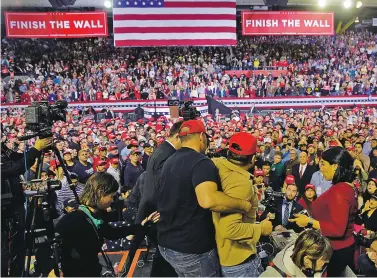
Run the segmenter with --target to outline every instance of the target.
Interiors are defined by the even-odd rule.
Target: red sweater
[[[357,199],[355,195],[356,194],[352,186],[346,183],[341,182],[332,186],[315,201],[312,203],[312,214],[314,219],[320,221],[320,228],[323,235],[329,238],[333,250],[339,250],[348,247],[354,243],[353,227],[358,210]]]

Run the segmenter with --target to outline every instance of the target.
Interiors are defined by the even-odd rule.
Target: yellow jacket
[[[250,173],[236,165],[230,163],[227,159],[221,158],[212,159],[219,171],[222,189],[225,194],[231,197],[249,201],[252,203],[252,210],[246,215],[239,213],[228,214],[213,212],[213,220],[216,232],[216,240],[221,266],[232,266],[240,264],[244,261],[251,255],[256,253],[256,245],[261,235],[261,224],[255,224],[258,205],[256,190],[250,179]]]

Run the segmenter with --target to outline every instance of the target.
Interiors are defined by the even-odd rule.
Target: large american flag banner
[[[113,0],[113,7],[114,42],[116,47],[155,46],[207,46],[230,45],[236,45],[236,0]]]

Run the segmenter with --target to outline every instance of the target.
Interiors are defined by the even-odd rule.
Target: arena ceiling
[[[48,0],[1,0],[1,8],[28,8],[26,9],[35,8],[39,8],[52,7]],[[70,7],[77,8],[93,7],[97,9],[104,9],[104,4],[105,0],[76,0],[76,3]],[[288,6],[318,6],[318,0],[288,0]],[[260,5],[264,5],[264,0],[237,0],[237,4],[243,6]],[[362,0],[364,7],[377,7],[377,0]],[[334,6],[341,5],[345,0],[330,0],[328,5]]]

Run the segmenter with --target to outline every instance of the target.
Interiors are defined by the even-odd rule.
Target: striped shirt
[[[62,214],[64,210],[64,204],[63,206],[64,201],[68,200],[75,199],[75,198],[74,194],[70,188],[67,180],[65,176],[62,181],[62,189],[57,191],[56,190],[57,198],[56,208],[59,214]],[[76,191],[79,196],[81,195],[84,189],[84,184],[78,182],[75,187]]]

